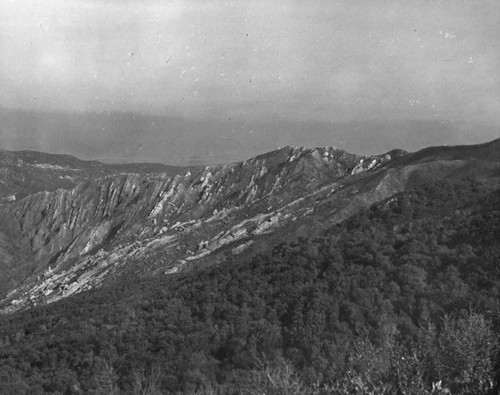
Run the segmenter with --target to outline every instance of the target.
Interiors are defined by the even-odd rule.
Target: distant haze
[[[431,145],[458,144],[472,144],[487,141],[499,137],[499,127],[482,123],[427,120],[353,121],[344,123],[281,121],[272,122],[258,121],[249,122],[235,121],[228,122],[212,120],[197,121],[178,118],[165,118],[127,113],[76,114],[60,113],[42,113],[19,111],[0,111],[0,139],[3,148],[12,150],[31,149],[47,152],[71,154],[84,159],[95,159],[107,162],[156,162],[181,165],[194,165],[224,163],[240,160],[286,145],[309,146],[335,146],[353,153],[366,154],[379,154],[394,148],[402,148],[413,151]]]
[[[0,146],[6,149],[35,149],[76,154],[83,157],[121,161],[146,160],[171,163],[232,161],[281,145],[334,145],[354,152],[377,153],[398,146],[412,151],[426,145],[472,143],[499,137],[500,113],[500,2],[496,0],[422,0],[418,1],[374,0],[271,0],[5,0],[0,3]]]

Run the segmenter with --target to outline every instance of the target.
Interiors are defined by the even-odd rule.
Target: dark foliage
[[[422,394],[439,385],[447,386],[457,393],[478,393],[492,388],[496,381],[495,364],[500,302],[500,190],[488,181],[461,179],[426,184],[397,196],[330,229],[322,236],[279,246],[258,257],[238,262],[231,258],[221,266],[194,274],[173,276],[140,283],[130,279],[106,288],[69,298],[55,304],[3,317],[0,322],[0,382],[5,393],[139,393],[153,387],[164,392],[193,392],[208,388],[241,388],[242,383],[255,383],[255,372],[276,372],[288,379],[295,377],[288,369],[292,365],[306,386],[334,393],[351,393],[360,388],[377,387],[381,393],[408,393],[419,387]],[[272,368],[273,361],[288,361],[283,369]],[[290,388],[302,388],[292,382]],[[467,355],[456,356],[465,349]]]

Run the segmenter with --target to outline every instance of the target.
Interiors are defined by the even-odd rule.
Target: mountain
[[[114,163],[151,161],[184,166],[193,165],[228,163],[250,157],[288,144],[312,146],[321,146],[333,144],[344,150],[369,155],[385,152],[395,147],[413,151],[432,145],[455,144],[469,144],[491,140],[499,136],[498,124],[489,122],[456,121],[439,119],[427,120],[391,120],[319,121],[288,121],[281,118],[252,119],[248,120],[231,118],[219,119],[204,118],[192,119],[173,116],[157,116],[138,113],[118,112],[63,112],[8,109],[0,107],[0,147],[11,150],[27,149],[69,154],[85,159],[93,159]]]
[[[157,163],[106,164],[96,161],[84,161],[69,155],[58,155],[26,150],[22,151],[12,151],[0,150],[0,199],[12,201],[42,191],[54,191],[58,189],[70,189],[87,180],[115,174],[128,173],[137,173],[141,174],[150,173],[160,173],[172,176],[191,170],[197,170],[197,167],[183,167],[169,166]]]
[[[74,188],[87,181],[94,182],[97,178],[118,176],[122,174],[129,174],[132,170],[135,174],[150,175],[160,174],[171,177],[189,171],[195,171],[199,168],[191,167],[177,167],[158,164],[125,164],[121,165],[105,164],[95,161],[83,161],[68,155],[58,155],[29,151],[0,151],[0,201],[11,208],[18,206],[14,203],[29,197],[63,193]],[[0,294],[3,294],[8,284],[15,284],[23,277],[30,266],[36,267],[39,263],[30,253],[26,254],[25,251],[32,251],[32,246],[25,247],[19,247],[20,235],[16,233],[11,238],[0,230],[2,264],[0,266]],[[4,221],[2,228],[7,231],[9,227],[9,219],[2,217]],[[28,266],[24,263],[28,260],[32,262]],[[36,195],[39,191],[42,195]],[[40,227],[37,231],[41,231]]]
[[[244,252],[248,256],[270,248],[274,244],[302,236],[315,234],[397,193],[425,182],[465,174],[487,179],[496,177],[500,163],[500,139],[490,143],[474,146],[440,147],[425,149],[412,154],[396,149],[380,156],[362,157],[331,147],[310,149],[286,147],[240,162],[197,169],[165,168],[161,166],[113,166],[81,161],[74,158],[31,153],[4,153],[5,186],[14,173],[17,180],[25,179],[34,193],[22,197],[25,186],[13,185],[20,191],[21,199],[10,200],[12,190],[7,192],[0,207],[2,246],[2,273],[3,311],[9,312],[59,300],[77,293],[94,288],[128,275],[147,278],[206,267],[223,262],[230,256]],[[50,190],[36,192],[45,182]]]
[[[6,393],[298,393],[302,394],[397,393],[430,393],[486,394],[498,388],[500,374],[498,370],[500,221],[500,139],[481,145],[432,147],[412,153],[398,150],[367,158],[330,147],[310,149],[286,147],[240,162],[197,169],[179,169],[178,175],[161,172],[112,172],[87,178],[72,188],[37,192],[1,203],[1,255],[4,297],[0,319],[0,380]],[[46,177],[59,173],[67,158],[52,158],[50,163],[38,162]]]

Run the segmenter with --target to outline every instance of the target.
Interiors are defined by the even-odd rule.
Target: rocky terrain
[[[130,273],[142,279],[197,269],[223,262],[228,256],[257,253],[281,241],[313,234],[397,193],[429,180],[437,180],[458,174],[472,174],[489,182],[500,178],[500,139],[489,143],[475,146],[435,147],[412,153],[396,150],[378,156],[366,157],[350,154],[332,147],[310,149],[287,147],[237,163],[201,168],[170,168],[160,165],[110,165],[81,161],[71,157],[28,152],[0,152],[0,289],[3,313],[52,302],[97,287]]]
[[[16,200],[40,191],[54,191],[60,188],[70,189],[85,180],[94,179],[108,175],[126,173],[160,173],[174,176],[190,169],[197,171],[197,167],[185,167],[167,166],[162,164],[152,163],[106,164],[95,161],[84,161],[68,155],[60,155],[31,151],[10,151],[0,150],[0,201],[7,202]]]

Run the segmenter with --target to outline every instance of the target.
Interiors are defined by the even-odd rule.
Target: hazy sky
[[[500,120],[500,0],[494,0],[196,0],[0,0],[0,105],[6,108],[68,111],[127,111],[185,118],[210,119],[268,120],[341,122],[353,120],[387,119]]]

